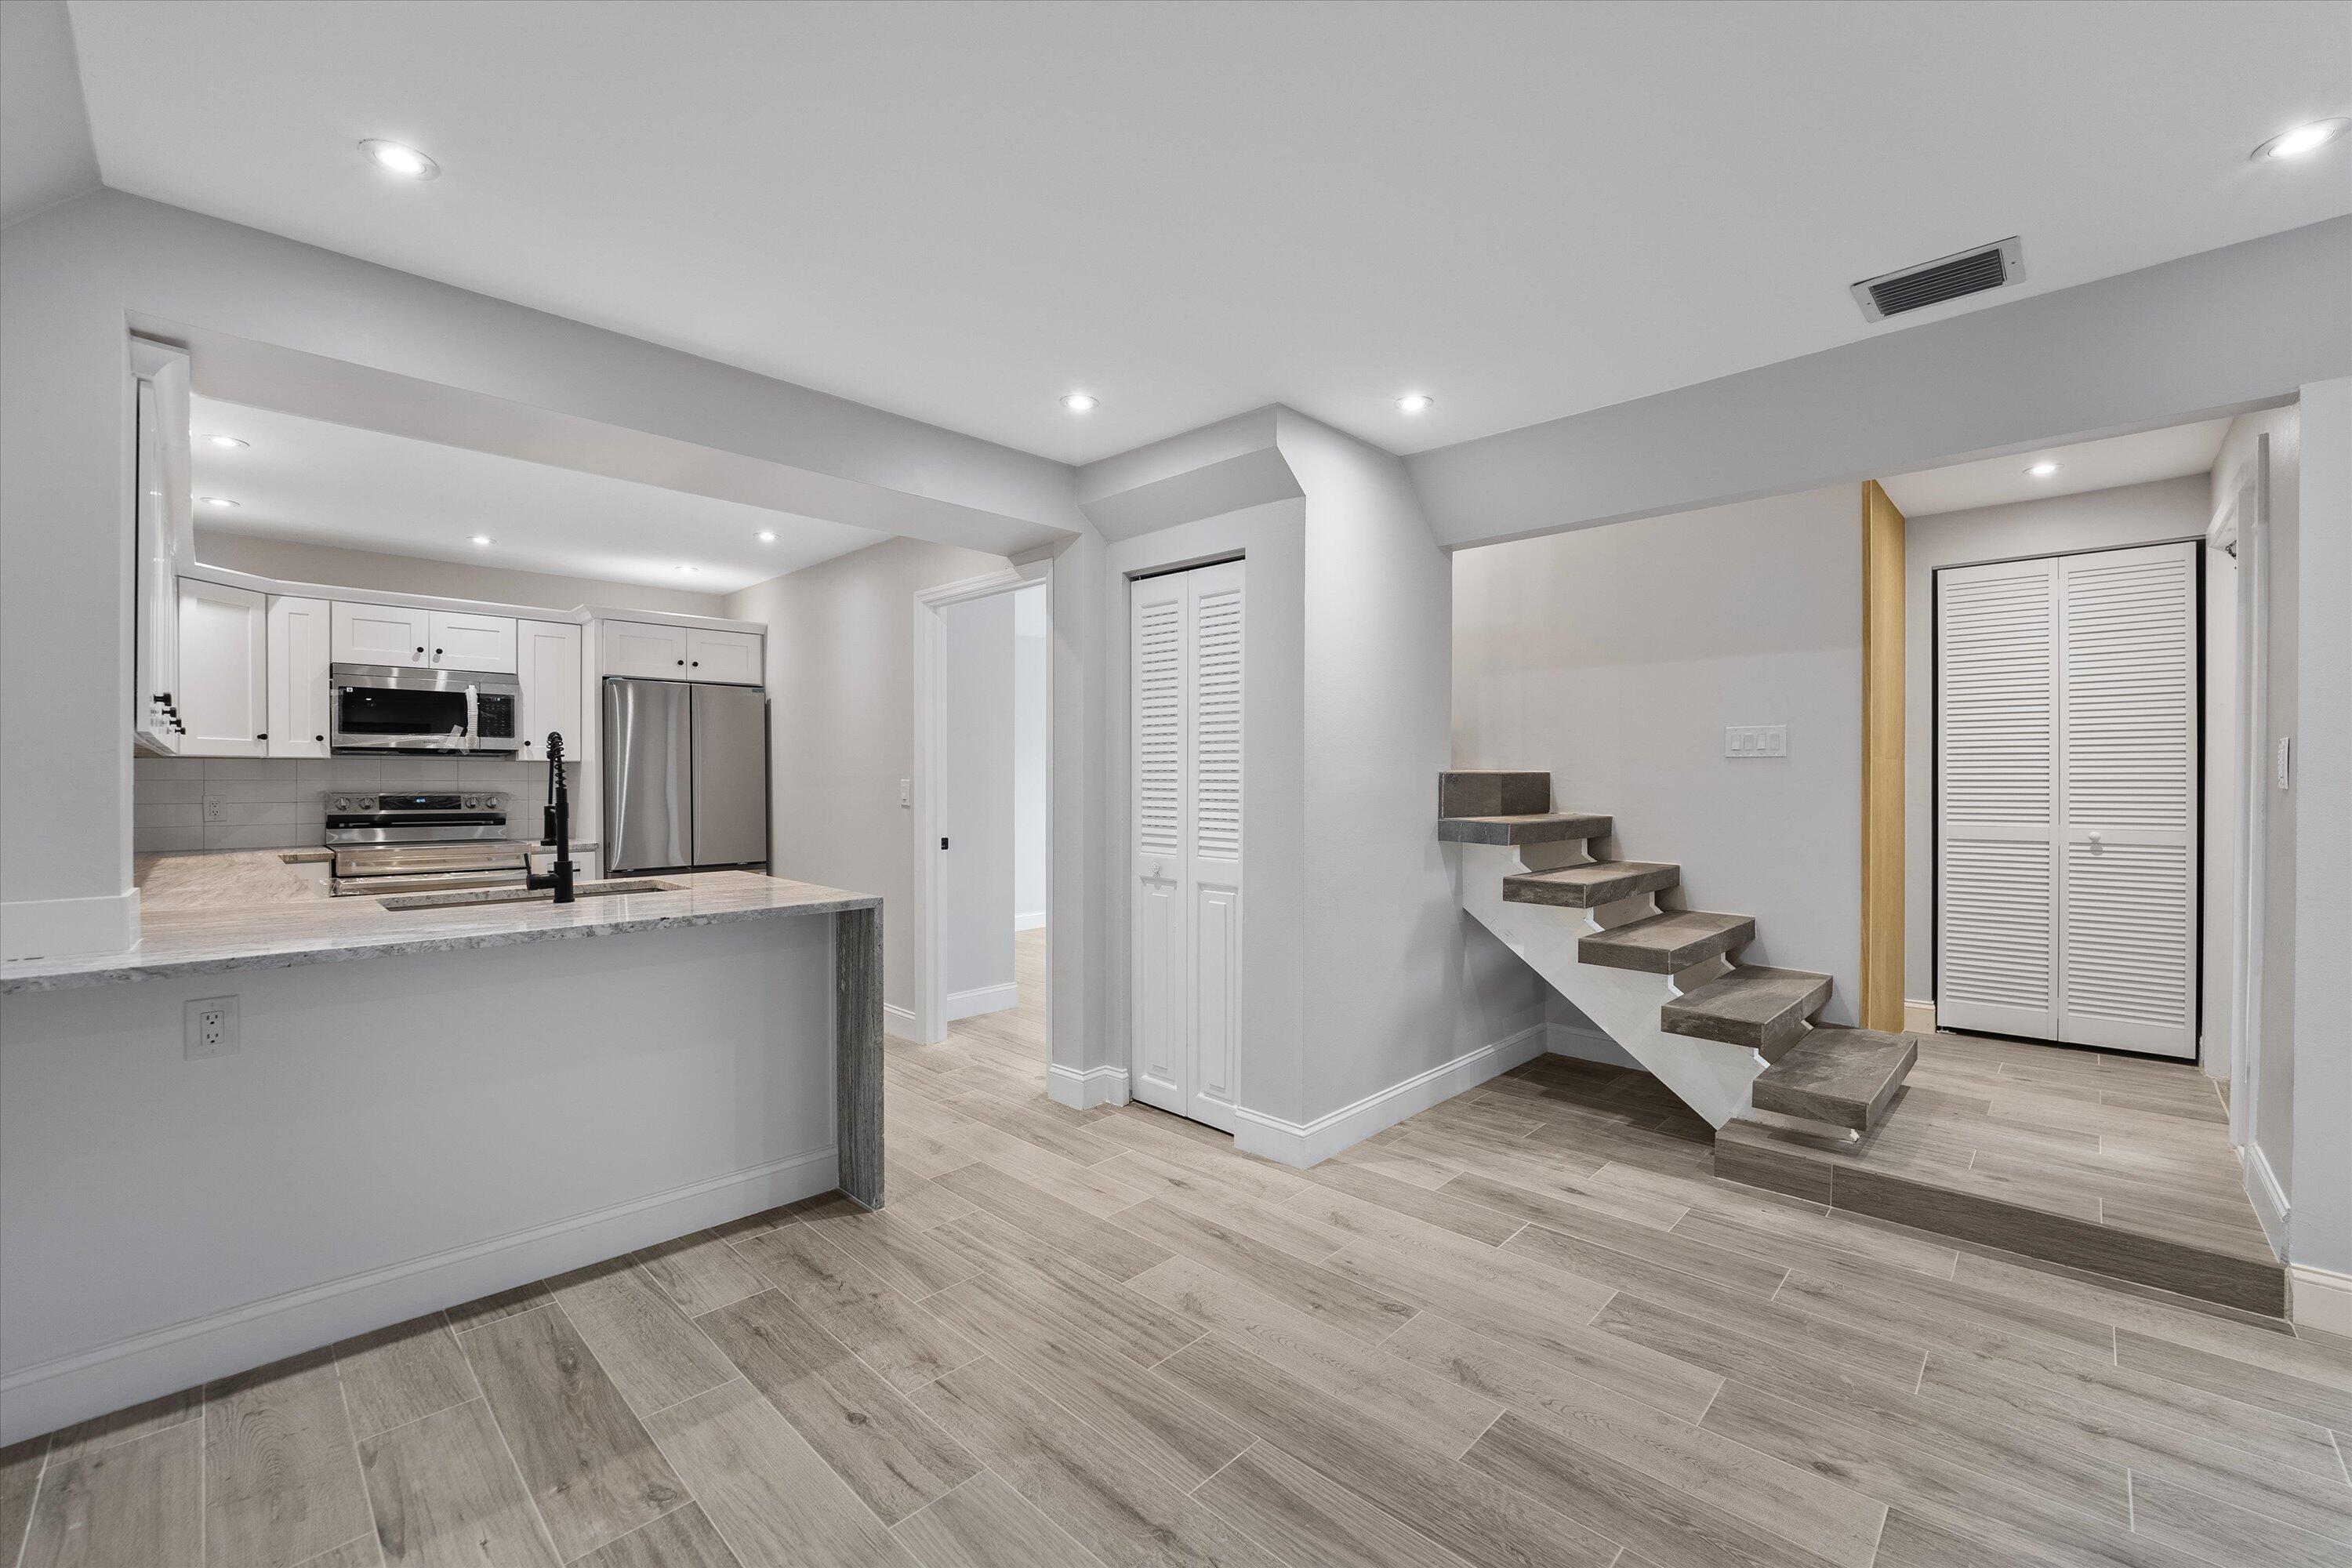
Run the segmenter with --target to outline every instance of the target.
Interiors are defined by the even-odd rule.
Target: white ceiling
[[[2325,0],[2031,5],[848,4],[229,3],[226,0],[78,0],[71,9],[99,162],[107,184],[710,356],[1048,456],[1085,461],[1278,400],[1398,451],[1414,451],[1655,393],[1987,305],[1981,298],[1868,325],[1845,292],[1853,279],[2021,234],[2031,292],[2061,288],[2352,211],[2352,140],[2294,164],[2250,163],[2253,145],[2306,119],[2352,112],[2352,7]],[[443,164],[438,181],[403,184],[362,163],[354,142],[376,135],[421,146]],[[1057,406],[1074,387],[1103,399],[1087,416]],[[1392,405],[1408,390],[1438,399],[1418,417]]]
[[[191,399],[194,494],[237,500],[234,510],[196,505],[198,525],[223,531],[707,593],[726,593],[884,540],[885,533],[730,501],[196,396]],[[248,440],[245,449],[222,449],[204,438],[214,434]],[[469,542],[476,532],[493,538],[488,548]],[[756,539],[762,529],[779,535],[771,544]]]
[[[1951,465],[1880,480],[1886,494],[1906,519],[2035,499],[2045,499],[2210,471],[2231,421],[2222,418],[2121,437]],[[2027,470],[2044,460],[2059,464],[2057,473],[2036,479]]]

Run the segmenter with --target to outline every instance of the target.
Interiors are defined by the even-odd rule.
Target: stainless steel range
[[[524,883],[530,872],[530,841],[509,823],[510,797],[502,793],[463,791],[358,795],[330,793],[325,798],[325,841],[335,852],[330,889],[336,895],[421,891]]]

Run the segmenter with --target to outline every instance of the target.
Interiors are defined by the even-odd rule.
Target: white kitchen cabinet
[[[429,662],[435,668],[511,674],[518,672],[518,623],[514,618],[434,609],[428,615]]]
[[[688,678],[692,680],[763,686],[762,638],[756,634],[690,627],[687,633]]]
[[[271,596],[268,603],[268,658],[267,754],[273,757],[326,757],[329,753],[330,606],[327,601],[297,596]]]
[[[522,746],[517,756],[522,761],[544,762],[546,735],[552,730],[563,735],[567,759],[586,761],[594,755],[584,692],[583,627],[577,624],[521,620],[517,624]]]
[[[178,610],[179,712],[185,730],[180,747],[181,755],[263,757],[268,750],[268,598],[259,592],[184,577],[179,580]]]
[[[331,605],[331,662],[416,668],[428,665],[431,613],[422,608],[374,605],[337,600]]]
[[[688,632],[682,626],[608,619],[602,626],[604,671],[606,675],[639,679],[688,679]]]

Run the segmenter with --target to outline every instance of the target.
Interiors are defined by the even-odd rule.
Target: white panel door
[[[2196,1055],[2197,634],[2195,548],[2192,542],[1946,570],[1937,577],[1937,1019],[1940,1026],[2186,1058]]]
[[[434,668],[509,674],[518,672],[517,622],[511,617],[436,610],[429,612],[430,659]]]
[[[184,756],[259,757],[268,753],[267,597],[260,592],[182,577],[178,617],[180,678],[184,689],[178,701],[186,731],[180,750]]]
[[[2197,543],[2185,542],[2063,557],[2058,562],[2061,626],[2059,1015],[2055,1037],[2068,1042],[2184,1058],[2196,1056],[2199,762]]]
[[[756,634],[689,627],[687,633],[687,646],[688,679],[698,681],[763,686],[762,638]]]
[[[428,665],[430,613],[421,608],[339,601],[332,603],[331,645],[332,662],[417,668]]]
[[[567,759],[584,762],[595,753],[586,727],[583,652],[584,629],[578,624],[523,620],[517,623],[522,745],[517,755],[520,761],[545,761],[545,738],[551,731],[562,734]]]
[[[330,612],[328,601],[295,596],[271,596],[268,609],[268,755],[274,757],[326,757],[329,753]]]
[[[1130,1093],[1139,1100],[1230,1131],[1237,1088],[1242,950],[1244,569],[1237,561],[1143,580],[1131,587],[1133,755],[1133,1039]]]
[[[688,679],[688,633],[682,626],[614,620],[602,623],[602,650],[604,675],[637,679]]]

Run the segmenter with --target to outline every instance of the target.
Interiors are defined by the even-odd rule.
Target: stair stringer
[[[1752,1118],[1752,1083],[1769,1064],[1754,1048],[1664,1032],[1659,1010],[1681,992],[1675,976],[1581,963],[1577,953],[1580,938],[1604,927],[1591,918],[1596,911],[1505,901],[1504,878],[1554,866],[1529,864],[1515,846],[1448,844],[1457,854],[1461,906],[1699,1115],[1717,1129],[1735,1117]],[[1721,961],[1711,961],[1695,972],[1707,980],[1723,972]]]

